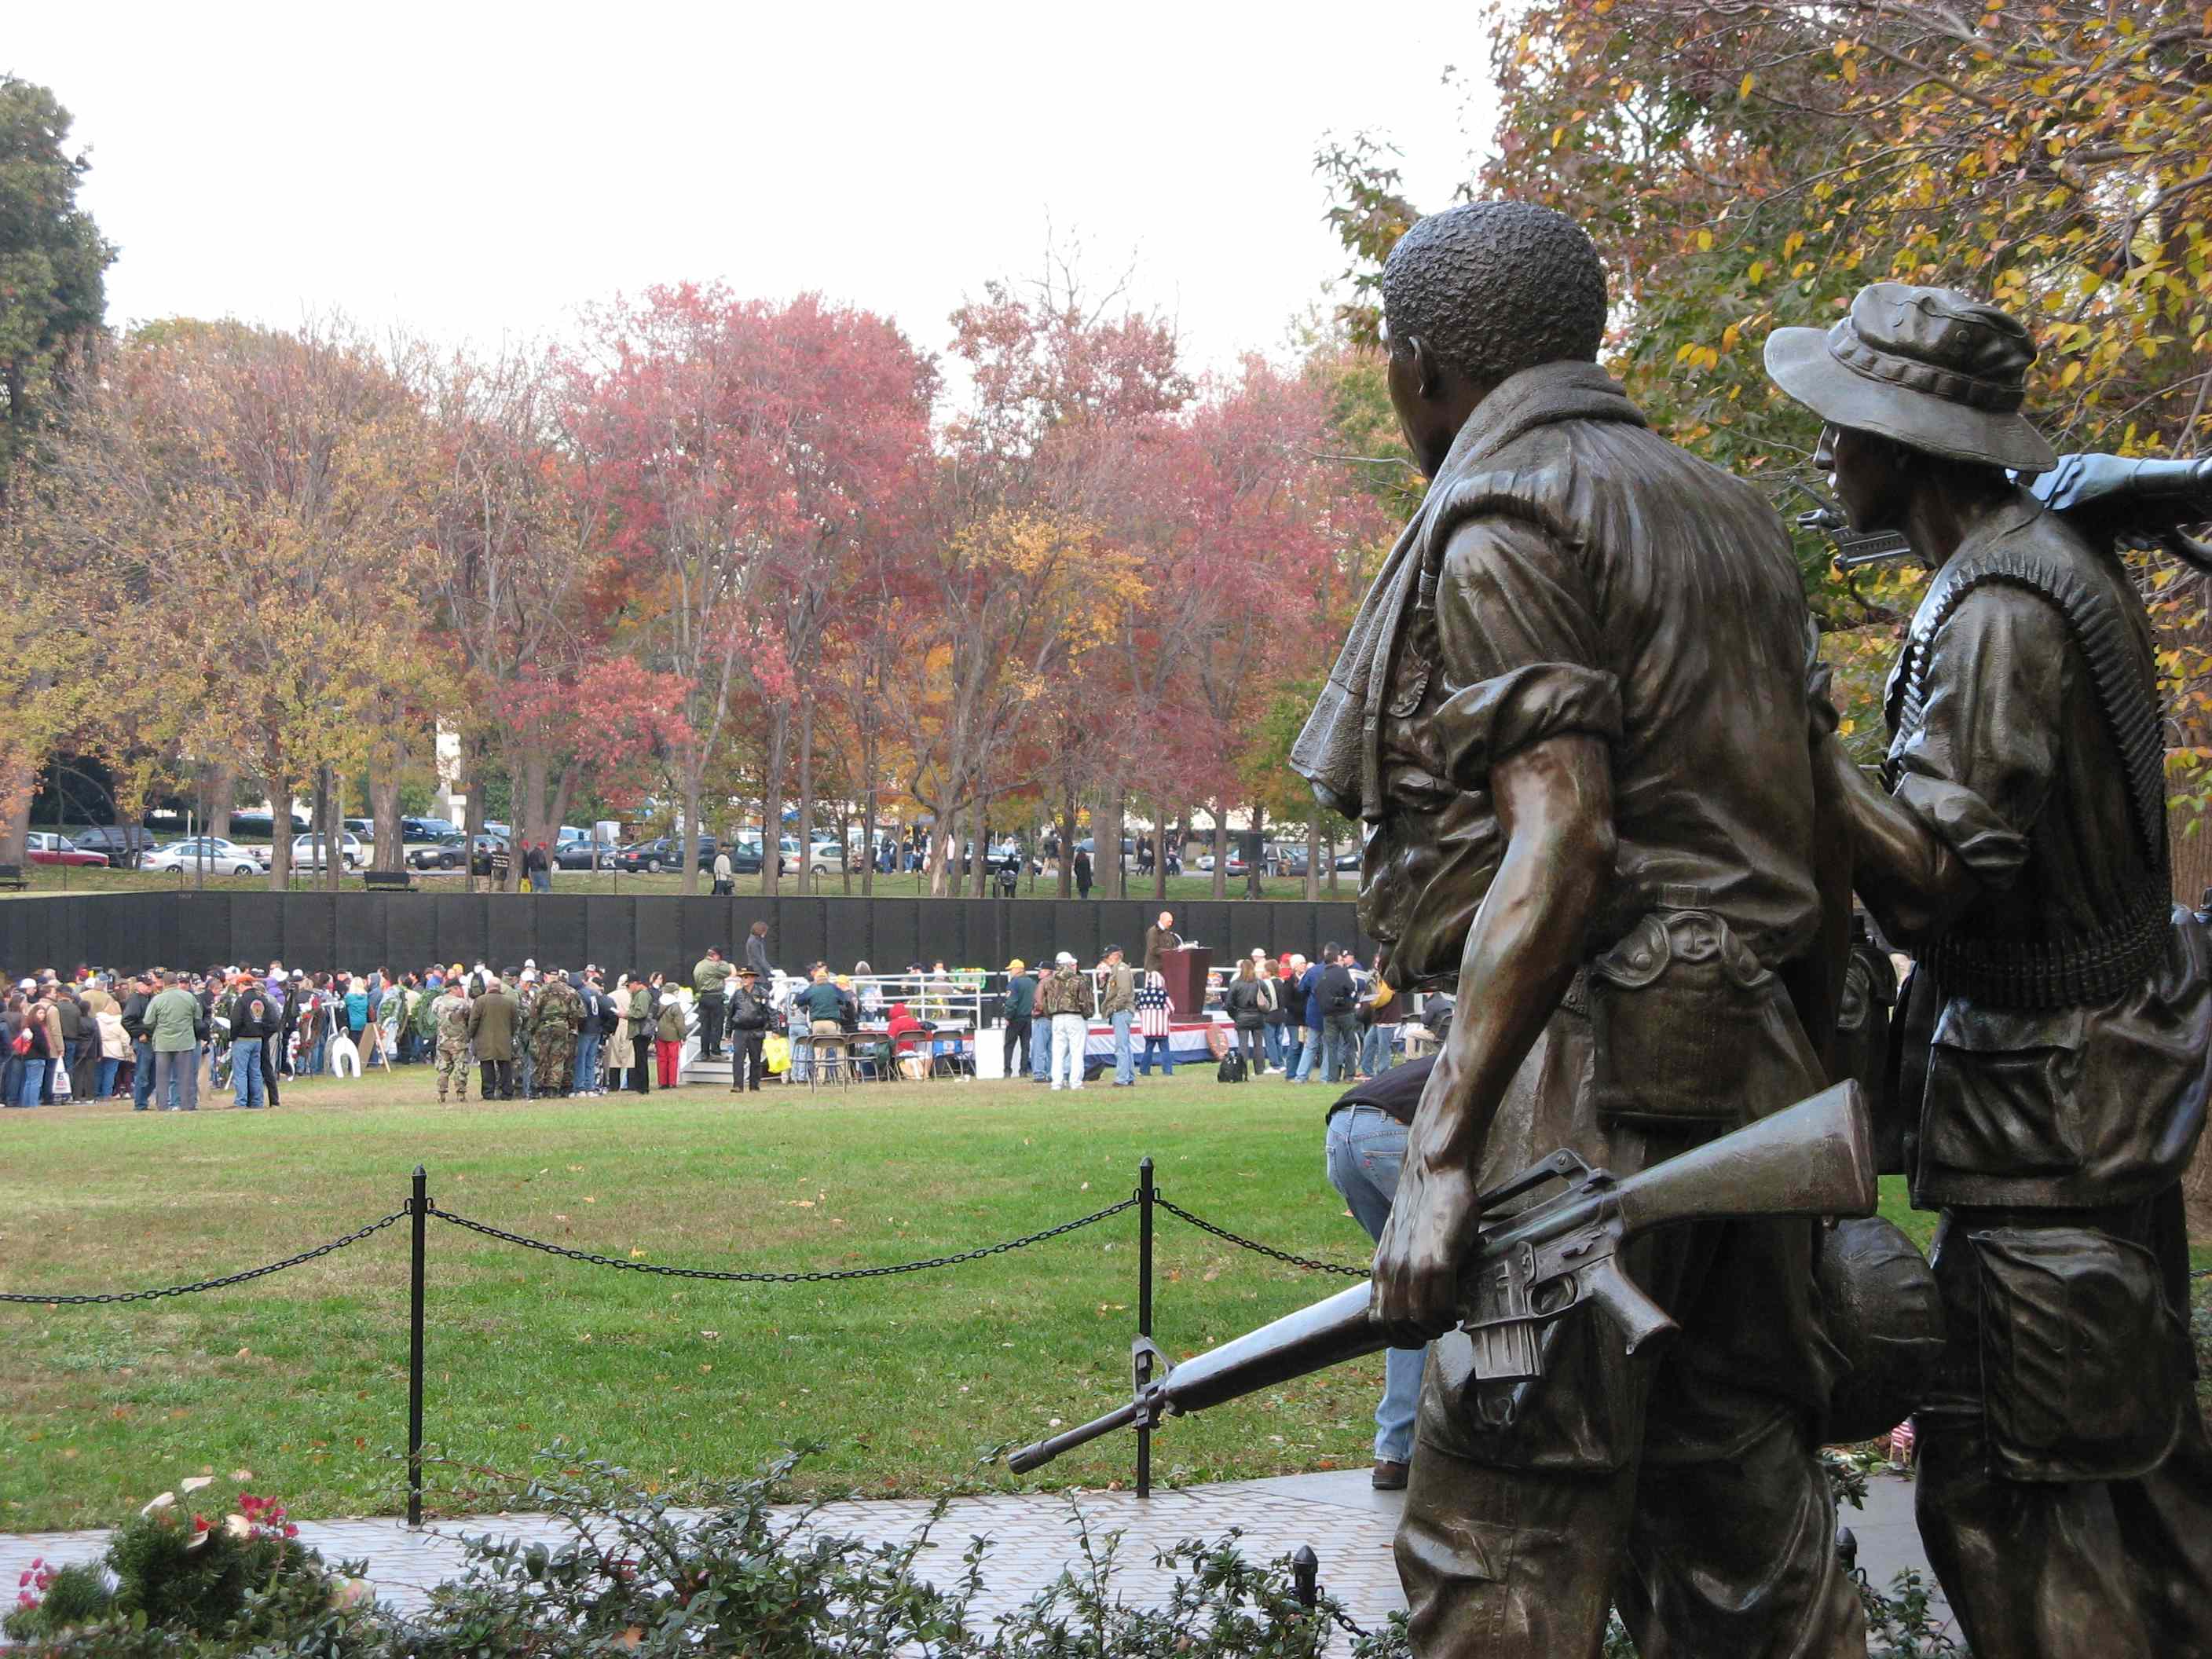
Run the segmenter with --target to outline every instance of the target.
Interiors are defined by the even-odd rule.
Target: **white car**
[[[177,841],[146,855],[140,867],[149,870],[204,870],[208,873],[249,876],[264,873],[252,852],[227,839],[202,836]]]
[[[369,861],[369,852],[366,844],[354,833],[347,830],[342,836],[323,842],[323,849],[336,846],[343,868],[349,871],[363,866]],[[315,837],[312,835],[295,836],[291,851],[291,863],[294,869],[321,869],[323,866]],[[266,848],[258,854],[265,868],[271,855]]]

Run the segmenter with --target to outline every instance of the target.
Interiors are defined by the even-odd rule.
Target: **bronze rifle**
[[[1618,1257],[1628,1241],[1656,1229],[1696,1219],[1862,1216],[1874,1213],[1878,1193],[1867,1112],[1857,1084],[1848,1081],[1644,1171],[1620,1179],[1562,1149],[1480,1197],[1478,1212],[1489,1216],[1556,1182],[1565,1188],[1484,1225],[1461,1282],[1462,1326],[1473,1340],[1477,1376],[1506,1382],[1541,1374],[1540,1328],[1589,1302],[1615,1324],[1629,1353],[1676,1329],[1671,1319],[1629,1279]],[[1008,1467],[1024,1474],[1082,1444],[1126,1426],[1156,1427],[1165,1416],[1187,1414],[1390,1346],[1370,1316],[1370,1285],[1360,1284],[1173,1367],[1147,1338],[1137,1337],[1132,1349],[1137,1382],[1133,1401],[1101,1418],[1012,1453]]]

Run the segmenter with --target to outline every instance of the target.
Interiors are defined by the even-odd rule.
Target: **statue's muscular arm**
[[[1601,738],[1571,732],[1534,744],[1497,763],[1489,778],[1505,845],[1499,867],[1469,931],[1461,965],[1458,1012],[1413,1121],[1394,1207],[1376,1256],[1372,1310],[1403,1346],[1413,1346],[1456,1324],[1458,1275],[1473,1244],[1480,1154],[1501,1098],[1566,989],[1614,862],[1610,750]]]
[[[1842,803],[1850,825],[1853,855],[1853,886],[1892,943],[1910,951],[1940,934],[1981,890],[1958,854],[1917,817],[1870,781],[1832,738],[1824,744],[1832,792]]]

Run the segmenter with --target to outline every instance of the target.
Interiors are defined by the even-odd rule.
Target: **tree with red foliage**
[[[926,476],[933,370],[891,325],[871,313],[828,307],[810,295],[783,307],[738,300],[725,289],[684,284],[603,307],[589,318],[586,353],[571,362],[570,428],[595,484],[611,542],[624,573],[624,617],[647,664],[684,684],[683,725],[672,752],[687,835],[703,830],[701,781],[711,757],[749,712],[766,750],[761,829],[765,847],[775,845],[794,737],[803,775],[809,762],[817,659],[842,582],[868,545],[897,534]],[[763,890],[775,890],[775,860],[763,859]],[[685,860],[685,891],[696,890],[696,860]]]

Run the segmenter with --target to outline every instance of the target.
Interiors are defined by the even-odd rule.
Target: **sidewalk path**
[[[1390,1549],[1403,1494],[1374,1492],[1363,1469],[1159,1491],[1145,1501],[1127,1492],[993,1495],[955,1499],[933,1534],[924,1559],[941,1561],[950,1580],[972,1535],[993,1539],[977,1610],[983,1618],[1018,1607],[1081,1555],[1072,1523],[1078,1508],[1096,1539],[1123,1533],[1115,1578],[1122,1601],[1138,1605],[1164,1596],[1173,1577],[1153,1565],[1152,1550],[1187,1537],[1213,1538],[1237,1527],[1248,1558],[1262,1562],[1310,1544],[1320,1559],[1320,1581],[1362,1625],[1374,1626],[1403,1604]],[[556,1544],[568,1535],[558,1522],[542,1515],[490,1515],[430,1523],[413,1533],[396,1518],[301,1523],[302,1538],[331,1561],[366,1557],[379,1597],[404,1612],[422,1608],[430,1588],[460,1571],[463,1535],[492,1534]],[[1880,1587],[1906,1565],[1929,1573],[1912,1522],[1910,1481],[1877,1476],[1866,1510],[1845,1516],[1860,1541],[1859,1562]],[[925,1499],[833,1502],[817,1512],[823,1528],[872,1541],[895,1542],[909,1538],[931,1508]],[[106,1547],[105,1531],[0,1535],[0,1584],[10,1584],[34,1556],[56,1564],[96,1558]]]

